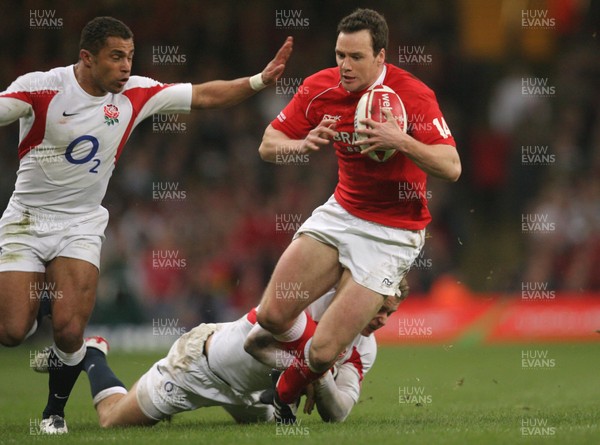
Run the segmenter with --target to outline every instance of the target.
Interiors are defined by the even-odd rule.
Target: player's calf
[[[105,429],[110,428],[121,425],[115,413],[114,406],[121,400],[126,396],[125,394],[115,393],[103,399],[98,403],[96,404],[96,408],[98,416],[98,421],[101,428]]]
[[[53,335],[55,344],[64,351],[71,351],[80,349],[83,342],[83,334],[87,323],[74,317],[68,320],[63,317],[55,316],[52,319]]]
[[[108,364],[106,359],[109,349],[109,344],[104,338],[97,336],[86,338],[85,343],[87,347],[86,353],[83,363],[83,369],[88,375],[93,402],[97,410],[99,419],[99,423],[102,428],[107,428],[118,425],[117,421],[114,417],[113,406],[128,393],[123,383],[116,376]]]

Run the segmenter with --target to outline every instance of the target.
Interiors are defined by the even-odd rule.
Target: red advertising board
[[[582,294],[557,293],[548,298],[532,300],[524,298],[520,295],[499,295],[477,294],[467,299],[455,303],[419,296],[412,296],[400,305],[398,310],[376,334],[379,343],[386,344],[435,343],[477,339],[490,343],[505,342],[596,341],[600,341],[600,294]]]

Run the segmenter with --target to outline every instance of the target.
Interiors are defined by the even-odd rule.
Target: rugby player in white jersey
[[[111,370],[106,359],[108,344],[100,337],[92,337],[86,340],[88,347],[83,366],[89,377],[93,400],[101,427],[152,425],[177,413],[212,406],[221,406],[239,423],[259,422],[273,420],[275,412],[272,406],[261,402],[261,395],[273,385],[270,375],[272,368],[285,369],[294,358],[278,347],[279,343],[271,337],[269,342],[262,338],[257,348],[262,364],[244,350],[244,341],[256,323],[256,310],[252,309],[248,314],[234,322],[213,324],[202,324],[183,335],[173,344],[167,356],[155,363],[133,386],[129,392]],[[387,298],[377,314],[339,357],[331,371],[314,383],[304,411],[310,413],[315,404],[323,421],[343,422],[359,399],[363,377],[373,365],[377,347],[373,332],[384,325],[409,290],[406,285],[400,296]],[[331,292],[307,308],[307,317],[318,321],[335,294]]]
[[[191,109],[220,108],[236,104],[268,85],[273,85],[282,74],[292,49],[292,39],[288,38],[270,63],[258,75],[227,81],[218,80],[199,84],[166,84],[131,74],[134,51],[133,33],[125,24],[111,17],[98,17],[89,22],[82,30],[78,63],[73,65],[22,75],[0,94],[0,126],[19,120],[20,132],[18,151],[20,162],[14,192],[0,222],[0,345],[16,346],[36,330],[41,293],[51,288],[51,310],[54,342],[49,364],[49,396],[40,429],[46,433],[65,433],[67,429],[64,419],[64,407],[81,369],[86,350],[82,336],[94,304],[99,271],[100,251],[109,214],[101,204],[113,169],[133,129],[143,120],[153,114],[187,112]]]

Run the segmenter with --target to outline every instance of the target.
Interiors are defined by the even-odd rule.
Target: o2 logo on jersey
[[[72,141],[68,146],[65,152],[65,158],[69,163],[79,165],[90,162],[94,162],[93,166],[89,170],[90,173],[98,173],[98,168],[102,160],[93,157],[95,157],[98,151],[99,145],[99,141],[94,137],[90,135],[83,135]],[[91,143],[91,149],[84,157],[76,158],[72,155],[74,150],[80,143],[86,142],[86,141]]]

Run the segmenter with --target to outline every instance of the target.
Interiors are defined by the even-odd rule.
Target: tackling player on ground
[[[15,347],[36,329],[36,319],[43,290],[52,289],[51,311],[54,342],[50,359],[49,394],[40,429],[46,433],[65,433],[67,429],[64,419],[64,406],[81,369],[86,350],[83,333],[94,305],[100,262],[100,251],[109,214],[101,204],[112,172],[132,131],[141,121],[155,113],[188,112],[192,109],[227,107],[238,103],[268,85],[274,84],[282,74],[292,49],[292,39],[288,38],[274,58],[259,75],[227,81],[215,81],[198,84],[166,84],[131,74],[134,46],[132,31],[121,21],[108,17],[98,17],[86,24],[81,33],[79,60],[76,64],[21,76],[0,94],[0,126],[20,120],[20,134],[18,152],[20,163],[14,192],[0,222],[0,344]]]
[[[239,424],[273,420],[273,408],[265,403],[264,393],[272,384],[269,374],[272,368],[284,369],[293,360],[270,335],[261,338],[261,347],[257,352],[263,364],[244,351],[244,341],[256,322],[256,311],[254,309],[234,323],[202,324],[182,336],[174,343],[166,357],[158,361],[134,384],[129,392],[111,370],[106,360],[108,346],[103,338],[93,337],[86,340],[88,347],[83,366],[89,377],[93,400],[101,427],[152,425],[177,413],[212,406],[222,406]],[[305,412],[310,413],[315,405],[323,421],[343,422],[358,401],[363,377],[371,368],[376,357],[377,347],[373,332],[385,325],[388,318],[407,295],[408,287],[405,283],[396,297],[390,297],[337,361],[331,371],[312,385],[305,407]],[[333,297],[334,292],[330,292],[307,309],[307,318],[318,321]],[[292,413],[285,421],[294,421],[296,413]]]
[[[426,176],[430,175],[455,182],[461,174],[461,163],[452,137],[432,91],[412,74],[385,62],[388,39],[388,28],[385,19],[374,10],[359,9],[339,22],[335,52],[337,67],[323,70],[307,78],[291,101],[265,131],[259,153],[265,161],[276,162],[279,151],[285,147],[286,153],[307,154],[317,150],[333,148],[338,159],[339,178],[333,196],[302,225],[277,264],[260,303],[257,326],[247,341],[250,345],[262,326],[295,352],[296,360],[281,376],[277,384],[277,405],[293,403],[307,384],[324,374],[340,354],[398,286],[423,247],[426,227],[430,220],[426,196]],[[401,97],[408,117],[408,133],[402,132],[393,117],[381,123],[368,119],[362,121],[371,127],[360,132],[368,137],[359,143],[370,147],[361,151],[356,140],[353,120],[357,102],[367,89],[378,84],[388,85]],[[314,331],[302,311],[338,282],[336,296]],[[306,299],[278,299],[276,290],[281,283],[300,285]],[[365,154],[376,149],[390,149],[398,152],[386,162],[376,162]],[[407,199],[401,190],[420,190],[416,199],[413,194]],[[410,125],[417,121],[424,125]]]

